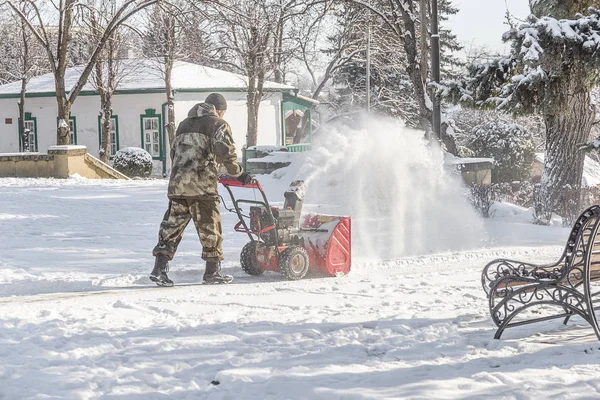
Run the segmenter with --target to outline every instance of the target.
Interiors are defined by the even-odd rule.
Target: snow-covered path
[[[386,261],[356,258],[349,276],[285,281],[275,272],[259,277],[244,276],[236,260],[246,238],[231,231],[235,218],[224,213],[226,272],[235,275],[235,282],[227,286],[195,286],[201,275],[200,247],[192,229],[188,230],[172,267],[172,279],[185,285],[169,288],[152,288],[146,277],[153,261],[150,254],[166,202],[164,182],[101,183],[69,179],[65,181],[27,180],[0,180],[0,267],[0,399],[412,399],[505,398],[509,399],[570,398],[599,398],[600,346],[590,328],[575,318],[566,328],[556,321],[508,330],[502,340],[493,340],[494,331],[479,279],[482,266],[492,258],[506,255],[544,262],[557,258],[567,232],[564,228],[532,226],[504,209],[498,219],[487,224],[490,247]],[[513,245],[529,238],[520,248]]]

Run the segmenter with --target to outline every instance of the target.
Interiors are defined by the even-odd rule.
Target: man
[[[169,207],[160,226],[158,243],[154,249],[155,265],[149,278],[159,286],[172,286],[173,282],[167,275],[169,261],[173,258],[184,231],[190,220],[194,221],[202,246],[202,259],[207,262],[203,279],[204,284],[228,283],[232,281],[232,276],[220,274],[220,263],[223,258],[221,225],[218,193],[217,189],[220,163],[226,170],[227,174],[245,184],[249,183],[253,177],[243,171],[238,163],[230,126],[222,118],[227,108],[226,98],[217,93],[212,93],[206,98],[204,103],[197,104],[190,110],[186,119],[179,124],[171,153],[172,169],[168,189]]]

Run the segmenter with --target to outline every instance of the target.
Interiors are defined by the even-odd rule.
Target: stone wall
[[[38,153],[16,153],[4,154],[0,153],[0,177],[42,177],[65,178],[77,174],[83,177],[91,179],[130,179],[122,174],[88,154],[86,146],[51,146],[48,150],[48,154]]]
[[[49,177],[53,176],[54,164],[54,157],[50,155],[38,153],[17,153],[1,154],[0,152],[0,177]]]

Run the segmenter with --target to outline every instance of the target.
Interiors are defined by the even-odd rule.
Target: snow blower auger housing
[[[265,193],[259,182],[255,180],[245,185],[233,178],[221,178],[220,183],[227,189],[233,204],[233,210],[237,215],[239,220],[234,229],[238,232],[247,234],[250,240],[242,249],[240,259],[242,270],[251,275],[261,275],[265,270],[282,272],[290,280],[302,279],[307,273],[309,269],[316,270],[331,276],[349,273],[351,266],[351,217],[310,214],[301,217],[305,186],[303,181],[293,181],[284,194],[285,200],[282,209],[270,206]],[[257,189],[260,193],[263,200],[236,199],[232,187]],[[244,215],[241,208],[244,204],[249,206],[249,215]]]

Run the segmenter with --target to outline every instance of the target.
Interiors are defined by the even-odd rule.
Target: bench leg
[[[517,316],[518,312],[512,314],[503,321],[501,325],[499,325],[498,329],[495,334],[494,339],[499,339],[503,333],[505,329],[513,327],[526,325],[544,321],[547,321],[559,318],[565,317],[565,324],[574,313],[572,310],[565,310],[565,314],[551,315],[546,317],[542,317],[511,323],[511,320]]]
[[[566,308],[565,311],[567,315],[564,321],[563,322],[564,325],[568,325],[567,324],[569,320],[573,314],[572,312],[567,310]]]
[[[494,339],[500,339],[505,329],[505,325],[504,327],[503,325],[499,327],[494,336]]]

